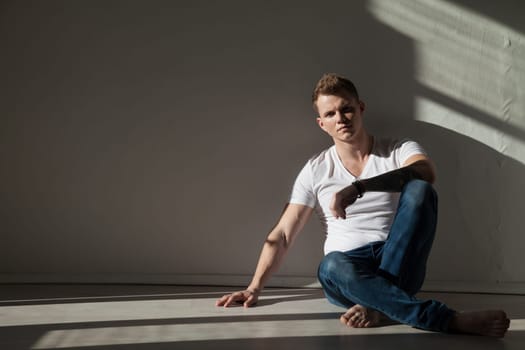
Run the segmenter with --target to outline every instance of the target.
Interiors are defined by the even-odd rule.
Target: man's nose
[[[345,123],[351,120],[343,113],[339,111],[338,111],[336,115],[337,115],[337,122],[341,123]]]

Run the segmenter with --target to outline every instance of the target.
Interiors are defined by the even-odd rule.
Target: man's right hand
[[[230,294],[225,295],[216,301],[216,306],[222,306],[227,307],[234,303],[239,304],[243,304],[244,307],[249,307],[253,306],[257,303],[258,299],[259,293],[258,291],[248,290],[235,292]]]

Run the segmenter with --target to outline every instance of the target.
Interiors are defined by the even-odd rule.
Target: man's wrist
[[[359,180],[357,180],[352,183],[352,184],[356,189],[358,193],[358,198],[359,198],[363,197],[363,193],[364,194],[366,190],[364,184]]]
[[[260,292],[261,288],[249,286],[246,288],[246,292],[247,291],[253,294],[258,294]]]

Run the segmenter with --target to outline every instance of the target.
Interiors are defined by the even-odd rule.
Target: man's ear
[[[321,118],[322,117],[317,117],[316,120],[319,127],[324,130],[324,124]]]
[[[363,102],[365,101],[359,100],[359,107],[361,112],[364,112],[366,108],[366,104]]]

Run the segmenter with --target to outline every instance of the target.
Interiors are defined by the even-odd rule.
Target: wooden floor
[[[421,297],[441,300],[457,310],[466,310],[504,308],[512,320],[510,329],[505,339],[492,339],[483,337],[432,333],[398,325],[369,329],[350,329],[340,324],[338,318],[343,310],[328,303],[319,289],[266,289],[258,306],[250,309],[235,307],[227,309],[215,307],[214,303],[219,296],[236,288],[170,286],[123,285],[0,285],[0,350],[32,349],[154,349],[339,349],[365,350],[382,349],[414,349],[421,350],[490,349],[525,350],[525,296],[440,293],[422,293]]]

